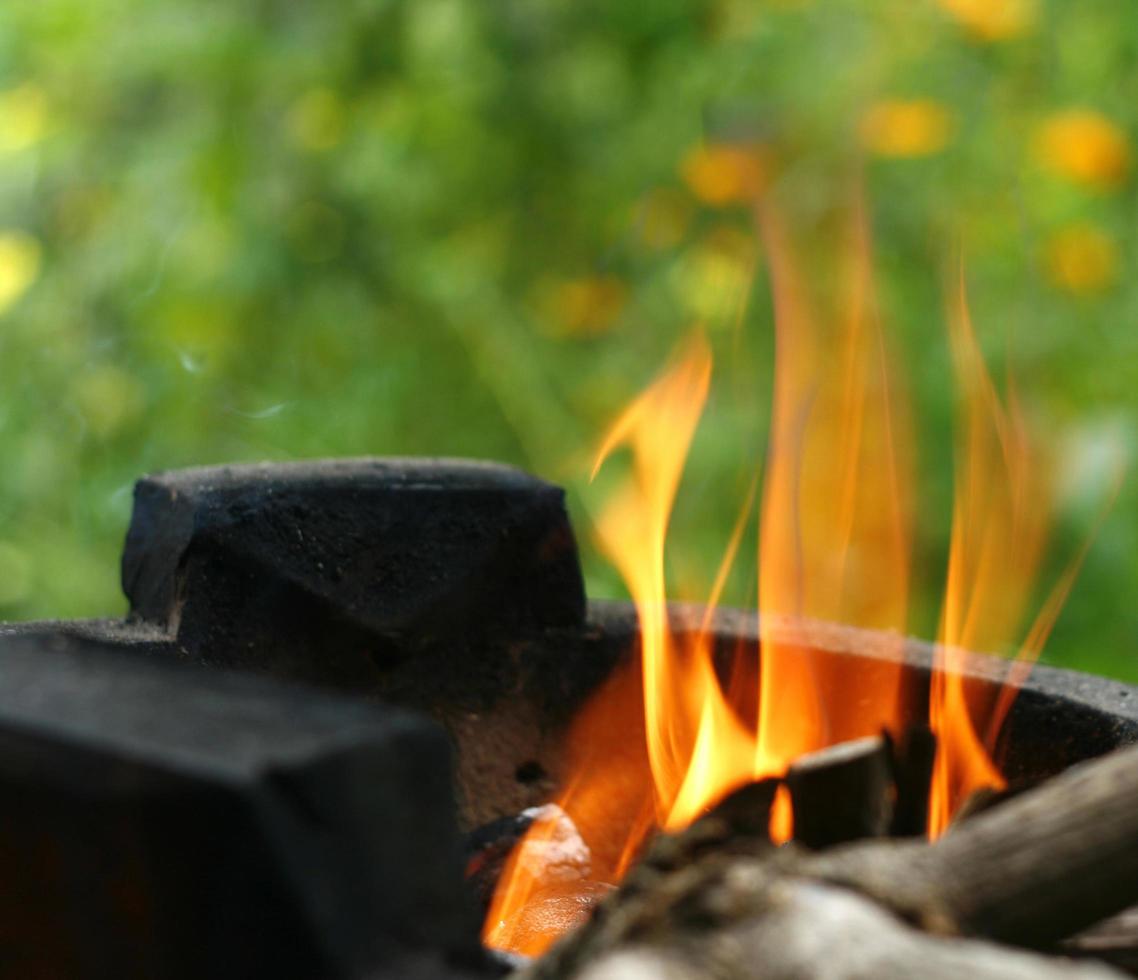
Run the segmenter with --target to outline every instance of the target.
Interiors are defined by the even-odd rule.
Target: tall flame
[[[888,365],[879,318],[871,301],[868,231],[858,207],[839,264],[841,286],[834,308],[819,310],[819,301],[808,293],[778,213],[766,205],[758,214],[770,261],[776,314],[776,357],[772,430],[766,473],[759,555],[759,600],[762,649],[756,773],[779,776],[796,756],[841,741],[896,728],[900,709],[901,658],[884,656],[877,671],[846,671],[810,651],[789,647],[779,636],[778,617],[811,617],[882,629],[899,654],[907,614],[911,484],[907,405]],[[789,830],[784,812],[774,832],[783,839]]]
[[[700,626],[677,629],[667,607],[665,545],[672,508],[711,381],[712,355],[702,336],[693,337],[670,368],[629,406],[602,441],[593,474],[621,447],[630,450],[632,469],[595,524],[599,545],[626,581],[640,620],[641,657],[614,673],[575,720],[566,738],[564,777],[554,806],[543,810],[509,860],[483,929],[487,945],[534,955],[580,919],[597,896],[618,882],[655,829],[681,829],[734,787],[757,778],[782,774],[798,755],[887,729],[896,735],[917,706],[903,703],[901,654],[909,597],[912,508],[912,450],[907,399],[889,360],[871,285],[870,235],[859,201],[841,234],[831,275],[805,276],[779,210],[766,198],[756,203],[757,222],[769,262],[776,321],[773,413],[759,520],[759,664],[739,652],[729,670],[712,642],[711,617],[751,516],[757,477],[732,532]],[[928,717],[938,737],[929,831],[940,834],[964,799],[977,788],[1003,786],[994,751],[1015,687],[997,693],[965,679],[963,650],[1004,650],[1019,626],[1043,552],[1050,510],[1040,460],[1029,440],[1014,386],[1002,402],[982,362],[961,288],[949,329],[959,389],[958,459],[948,575]],[[781,624],[801,618],[831,620],[873,629],[883,648],[874,660],[834,658],[791,641]],[[1081,554],[1059,581],[1025,640],[1008,680],[1016,684],[1039,651],[1076,573]],[[772,818],[772,837],[785,841],[793,832],[786,797],[779,797]]]
[[[1002,727],[1017,691],[1043,647],[1098,530],[1111,507],[1121,481],[1118,473],[1092,530],[1051,591],[1017,650],[1015,643],[1039,570],[1050,525],[1051,495],[1047,469],[1026,425],[1014,378],[1009,373],[1006,398],[1001,400],[980,353],[967,303],[962,269],[954,305],[948,320],[959,399],[957,414],[957,466],[948,569],[935,668],[930,689],[929,717],[938,741],[930,798],[929,833],[934,838],[945,831],[958,808],[977,790],[1007,785],[996,761]],[[967,651],[1002,652],[1010,649],[1016,654],[1000,689],[967,679]]]
[[[549,929],[549,919],[562,923],[578,911],[539,865],[550,841],[569,825],[587,841],[587,867],[579,869],[600,883],[618,880],[644,837],[656,826],[675,827],[691,821],[705,800],[701,793],[722,790],[695,760],[728,750],[730,727],[749,749],[751,742],[723,702],[707,649],[681,650],[669,626],[666,598],[664,544],[675,494],[710,384],[712,361],[707,343],[697,334],[676,364],[655,382],[618,419],[603,442],[593,469],[594,476],[613,450],[627,444],[632,450],[633,474],[609,502],[597,524],[598,542],[624,576],[637,609],[641,633],[640,690],[635,692],[628,675],[618,672],[601,690],[569,732],[567,769],[573,773],[557,799],[557,811],[536,822],[512,857],[488,916],[484,937],[489,945],[527,953],[541,952],[561,929]],[[616,757],[631,743],[645,749],[649,780],[637,783],[637,768]],[[637,738],[620,728],[641,713],[644,732]],[[719,703],[720,715],[703,704]]]
[[[710,351],[702,337],[695,338],[677,366],[652,385],[619,419],[601,446],[593,476],[616,447],[627,442],[633,450],[634,476],[610,502],[596,526],[600,545],[621,573],[636,604],[641,632],[645,724],[648,755],[655,788],[656,820],[664,828],[684,823],[692,814],[672,812],[688,769],[706,701],[715,699],[718,686],[712,667],[702,655],[681,657],[667,621],[664,546],[671,510],[686,456],[708,391],[712,365]]]

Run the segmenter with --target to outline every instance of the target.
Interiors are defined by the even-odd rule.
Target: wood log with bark
[[[933,978],[1104,978],[1125,976],[1105,964],[1050,955],[1063,940],[1138,903],[1138,745],[1075,768],[956,827],[937,842],[866,841],[812,853],[793,845],[776,848],[760,833],[736,834],[726,848],[708,848],[705,842],[716,837],[697,824],[678,837],[662,838],[619,890],[598,906],[589,922],[520,974],[526,980],[742,980],[746,978]]]

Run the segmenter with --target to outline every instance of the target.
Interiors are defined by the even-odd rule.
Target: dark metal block
[[[463,888],[447,738],[434,724],[413,714],[222,672],[207,671],[73,641],[8,637],[0,652],[0,975],[27,977],[304,978],[450,976],[456,962],[477,960],[476,920]]]
[[[575,542],[560,489],[507,466],[456,460],[357,459],[199,468],[154,475],[139,480],[122,565],[123,583],[134,617],[165,626],[189,655],[213,664],[255,667],[275,674],[359,690],[373,688],[378,674],[421,650],[456,645],[462,648],[500,636],[514,641],[550,629],[579,627],[584,621],[585,601]]]

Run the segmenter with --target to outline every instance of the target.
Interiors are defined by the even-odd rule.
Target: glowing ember
[[[829,291],[811,290],[781,217],[767,201],[759,202],[756,217],[769,262],[776,312],[774,407],[761,507],[758,550],[761,663],[738,652],[728,668],[712,648],[711,617],[753,507],[754,492],[743,505],[700,628],[678,632],[669,624],[664,547],[673,503],[713,374],[709,346],[697,335],[671,367],[624,412],[602,443],[594,473],[618,447],[631,450],[632,472],[596,522],[599,544],[624,577],[637,610],[641,636],[640,662],[613,675],[578,716],[567,736],[565,778],[557,800],[534,824],[503,872],[483,933],[488,946],[536,955],[579,920],[591,903],[620,880],[653,831],[682,829],[730,790],[755,778],[782,775],[797,756],[886,729],[898,735],[914,709],[901,703],[901,658],[909,592],[912,460],[907,403],[890,363],[873,299],[869,236],[859,207],[840,245]],[[1037,572],[1047,531],[1049,494],[1010,383],[1007,408],[1001,403],[978,352],[961,289],[950,332],[960,392],[958,464],[951,544],[937,667],[930,696],[929,721],[939,737],[928,832],[938,835],[971,791],[1004,785],[994,758],[996,741],[1024,669],[1012,669],[1003,691],[990,696],[966,683],[959,670],[964,649],[1001,650],[1012,646]],[[872,666],[849,664],[789,641],[777,624],[802,617],[871,627],[888,647]],[[1022,647],[1023,664],[1036,657],[1074,578],[1081,555],[1060,581]],[[782,793],[772,815],[771,836],[780,842],[792,836],[790,805]]]

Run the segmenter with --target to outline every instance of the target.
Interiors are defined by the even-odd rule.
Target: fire
[[[950,316],[950,337],[960,398],[957,412],[958,460],[948,572],[929,707],[930,724],[939,739],[930,797],[929,833],[934,837],[944,832],[957,808],[974,792],[986,787],[1003,788],[1006,782],[995,761],[1003,725],[1017,691],[1043,647],[1098,530],[1113,503],[1122,479],[1118,472],[1094,528],[1047,597],[1017,651],[1000,690],[989,694],[963,676],[968,650],[1001,652],[1018,633],[1043,556],[1051,512],[1048,470],[1026,424],[1013,377],[1008,377],[1006,401],[1001,400],[980,353],[967,305],[962,271],[955,306]]]
[[[741,510],[699,626],[678,628],[667,607],[665,547],[673,505],[711,382],[712,356],[707,342],[696,334],[666,371],[624,411],[601,444],[593,475],[621,448],[630,451],[631,471],[596,522],[597,543],[626,581],[640,623],[640,657],[610,678],[576,719],[567,737],[564,780],[554,806],[544,809],[510,859],[485,923],[484,940],[490,946],[535,956],[584,916],[598,897],[618,883],[654,831],[682,829],[733,788],[757,778],[780,775],[801,754],[885,730],[897,735],[922,707],[903,703],[901,653],[908,615],[913,461],[907,398],[888,353],[872,287],[870,235],[860,205],[834,239],[839,243],[826,275],[808,279],[779,210],[762,197],[756,204],[757,225],[769,264],[776,316],[773,412],[760,507],[758,553],[759,665],[740,651],[728,665],[712,641],[711,617],[754,510],[754,487]],[[938,835],[970,792],[1004,784],[995,756],[1000,729],[1025,668],[1012,668],[1003,692],[993,696],[968,683],[961,672],[964,650],[998,651],[1010,646],[1027,605],[1048,529],[1048,494],[1041,460],[1031,445],[1013,384],[1002,402],[979,354],[961,289],[949,330],[961,398],[953,526],[938,658],[927,711],[939,743],[930,802],[929,834]],[[778,624],[803,618],[828,620],[874,629],[886,648],[874,668],[846,664],[790,641]],[[1019,651],[1026,665],[1037,655],[1076,573],[1080,556],[1057,585]],[[793,836],[786,795],[777,800],[770,831],[778,842]]]
[[[777,212],[763,207],[758,215],[770,261],[776,316],[774,405],[760,533],[759,580],[760,637],[762,646],[755,775],[780,775],[797,756],[834,743],[899,727],[901,666],[897,657],[870,674],[844,670],[811,651],[788,647],[775,629],[778,617],[826,619],[885,630],[899,653],[907,612],[910,521],[910,459],[906,402],[892,375],[870,289],[868,235],[860,211],[856,214],[839,258],[840,291],[828,309],[808,292]],[[785,811],[776,813],[775,839],[785,840],[790,830]]]
[[[947,581],[939,636],[938,663],[930,694],[930,722],[940,741],[930,799],[930,831],[934,836],[945,830],[954,811],[972,791],[985,786],[1002,788],[1005,782],[993,759],[995,746],[983,731],[983,722],[991,718],[996,704],[962,676],[966,650],[998,650],[1014,636],[1041,558],[1049,511],[1047,486],[1027,432],[1013,387],[1006,406],[1001,402],[979,352],[961,285],[956,308],[950,319],[950,334],[959,389],[957,471]]]
[[[594,470],[594,475],[614,448],[627,441],[633,450],[634,477],[610,503],[597,525],[598,541],[627,582],[637,609],[641,630],[644,716],[648,756],[654,787],[656,822],[667,828],[684,825],[699,811],[689,809],[693,791],[682,792],[703,726],[716,726],[714,702],[718,686],[712,666],[702,651],[681,651],[668,623],[664,569],[664,545],[669,518],[685,460],[707,394],[711,375],[711,355],[704,341],[696,339],[680,362],[643,394],[617,422],[602,445]],[[719,743],[726,751],[734,741],[723,735]],[[693,774],[696,780],[707,778],[706,774]]]

